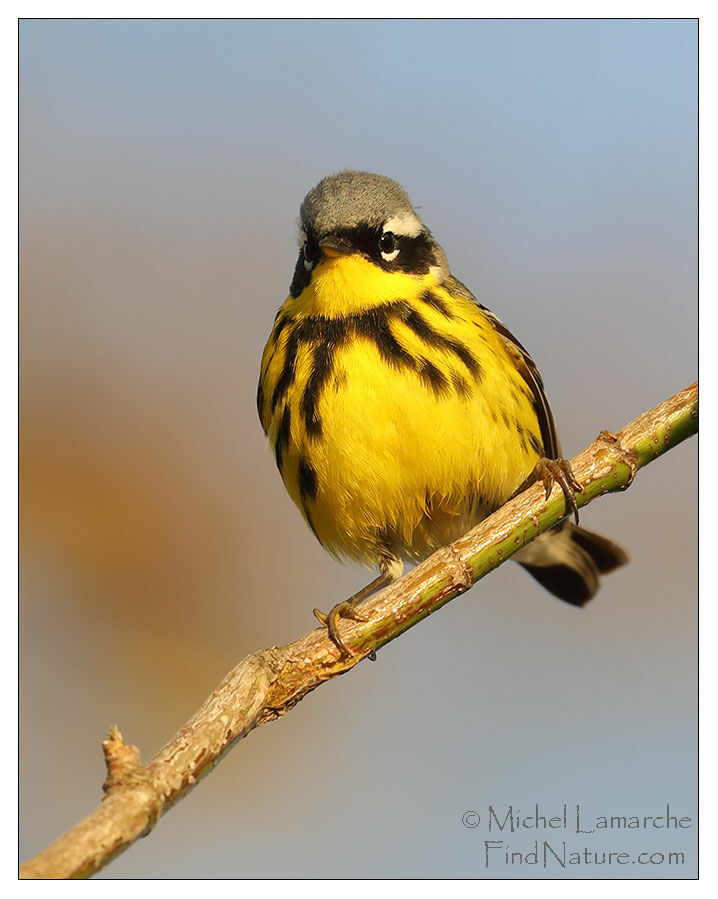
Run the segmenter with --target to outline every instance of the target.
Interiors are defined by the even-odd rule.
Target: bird
[[[562,454],[554,418],[537,365],[507,327],[452,274],[444,251],[417,212],[404,188],[387,176],[346,169],[324,178],[306,194],[300,207],[298,256],[287,299],[278,311],[262,356],[257,397],[258,415],[288,493],[321,545],[340,560],[351,560],[379,571],[374,581],[327,612],[313,610],[342,656],[352,654],[341,635],[341,619],[366,620],[356,607],[367,598],[402,575],[405,562],[416,563],[462,535],[527,485],[542,479],[548,495],[555,481],[561,486],[576,523],[565,519],[512,556],[550,593],[571,605],[582,606],[598,591],[600,577],[629,561],[627,552],[609,538],[579,526],[575,493],[581,490]]]

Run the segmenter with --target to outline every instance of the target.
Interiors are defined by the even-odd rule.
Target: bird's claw
[[[560,486],[566,500],[567,505],[573,513],[577,526],[579,521],[578,506],[576,499],[576,493],[583,493],[584,489],[576,479],[573,473],[569,462],[564,459],[555,459],[541,458],[536,464],[531,474],[520,486],[512,496],[517,495],[540,480],[544,484],[546,499],[550,497],[551,490],[556,483]]]
[[[579,522],[578,505],[576,499],[576,493],[583,493],[584,489],[574,476],[569,462],[564,459],[553,459],[543,458],[536,464],[533,474],[534,480],[541,479],[544,484],[547,500],[555,483],[560,486],[566,500],[567,506],[571,507],[577,526]]]
[[[352,654],[340,636],[338,626],[339,619],[343,618],[359,622],[366,622],[368,618],[358,613],[353,602],[349,601],[343,601],[334,606],[328,614],[316,608],[313,610],[314,614],[323,626],[327,628],[328,636],[339,650],[343,657],[347,657]]]

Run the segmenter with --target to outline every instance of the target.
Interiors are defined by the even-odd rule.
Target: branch
[[[224,755],[254,728],[282,716],[311,691],[329,679],[347,672],[373,651],[380,648],[466,590],[567,514],[561,488],[555,487],[547,501],[543,487],[535,484],[451,545],[440,550],[399,580],[361,605],[368,622],[342,621],[342,635],[355,654],[344,659],[321,627],[292,643],[252,653],[228,674],[202,706],[146,767],[142,765],[137,748],[126,745],[115,727],[103,744],[108,771],[103,802],[94,812],[20,868],[21,878],[73,878],[90,876],[153,827],[157,819],[213,769]],[[571,461],[574,474],[585,490],[576,496],[580,507],[605,493],[628,488],[638,470],[698,430],[698,391],[697,382],[641,416],[614,435],[602,431],[598,438]]]

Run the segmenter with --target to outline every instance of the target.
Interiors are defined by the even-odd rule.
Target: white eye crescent
[[[397,238],[393,232],[385,230],[382,234],[379,240],[379,248],[383,259],[388,262],[392,261],[399,255],[399,247]]]

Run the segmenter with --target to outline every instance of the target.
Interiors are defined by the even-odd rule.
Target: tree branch
[[[354,654],[344,659],[321,627],[290,644],[252,653],[228,674],[202,706],[146,767],[141,764],[137,748],[126,745],[115,727],[103,744],[108,771],[103,802],[94,812],[19,869],[21,878],[73,878],[90,876],[153,827],[158,818],[197,784],[241,738],[258,726],[283,715],[322,683],[343,673],[467,589],[567,514],[561,488],[555,487],[547,501],[543,487],[535,484],[454,543],[438,552],[361,606],[368,622],[342,622],[342,634]],[[571,461],[573,472],[585,491],[576,497],[581,507],[603,493],[627,489],[639,469],[698,430],[698,387],[695,383],[635,420],[613,436],[606,431]]]

